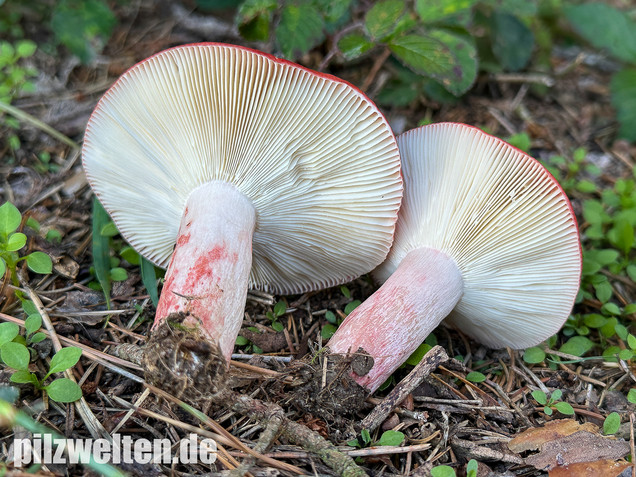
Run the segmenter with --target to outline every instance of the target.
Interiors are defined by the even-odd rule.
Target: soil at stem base
[[[143,363],[147,382],[198,408],[208,407],[214,396],[226,388],[228,375],[227,364],[218,345],[210,340],[198,327],[190,327],[183,324],[187,317],[190,323],[193,317],[186,313],[176,313],[170,315],[154,327],[145,349]]]

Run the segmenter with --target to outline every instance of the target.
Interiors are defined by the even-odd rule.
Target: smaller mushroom
[[[519,349],[536,345],[558,331],[569,315],[579,288],[581,268],[581,250],[575,217],[568,199],[558,183],[539,162],[501,140],[472,127],[451,123],[441,123],[410,130],[397,138],[402,158],[405,193],[397,224],[394,243],[386,261],[373,272],[383,286],[348,316],[327,344],[331,352],[340,354],[355,353],[361,348],[373,358],[375,364],[366,375],[351,374],[354,380],[372,393],[392,374],[443,320],[480,342],[494,348],[509,347]]]

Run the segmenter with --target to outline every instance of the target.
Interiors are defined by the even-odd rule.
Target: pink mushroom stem
[[[353,380],[371,392],[375,391],[409,356],[453,309],[463,295],[463,281],[460,270],[452,259],[438,250],[424,247],[412,250],[404,258],[395,271],[375,293],[348,315],[328,343],[331,353],[354,353],[361,347],[374,358],[374,365],[367,375],[362,376],[352,373]]]
[[[182,324],[188,326],[198,326],[214,342],[218,344],[228,364],[242,321],[252,261],[252,239],[256,217],[256,212],[251,202],[231,184],[220,181],[212,181],[196,188],[188,198],[181,221],[175,249],[171,258],[155,318],[154,327],[171,314],[181,312],[191,314]]]

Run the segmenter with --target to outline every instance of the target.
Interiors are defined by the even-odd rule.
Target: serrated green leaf
[[[597,48],[605,49],[616,58],[631,63],[636,62],[636,23],[625,13],[604,3],[594,2],[580,5],[567,5],[564,9],[565,16],[576,31],[586,40]]]
[[[514,15],[499,11],[495,11],[492,16],[492,21],[491,25],[493,38],[492,43],[493,53],[503,67],[508,70],[517,71],[525,67],[530,59],[534,46],[534,35],[530,29]]]
[[[29,254],[26,258],[27,265],[29,269],[36,273],[43,274],[50,274],[52,271],[52,262],[50,257],[46,253],[37,251]]]
[[[5,364],[11,368],[18,370],[27,371],[30,359],[30,354],[26,346],[15,342],[7,342],[0,347],[0,357]]]
[[[19,327],[17,324],[9,322],[0,323],[0,347],[4,344],[12,341],[19,333]]]
[[[372,39],[380,39],[390,34],[396,26],[399,19],[402,15],[405,9],[405,4],[404,0],[384,0],[374,4],[371,9],[367,12],[365,19],[365,27]]]
[[[74,366],[80,359],[82,352],[81,348],[73,347],[66,347],[59,350],[51,359],[48,372],[44,379],[57,372],[62,372]]]
[[[44,388],[50,398],[59,403],[68,403],[76,401],[82,397],[82,391],[78,384],[67,378],[61,378],[52,382]]]
[[[565,402],[557,402],[554,406],[559,413],[566,415],[574,415],[574,410],[570,404]]]
[[[546,357],[545,352],[541,348],[537,347],[531,347],[524,351],[523,359],[526,363],[533,364],[540,363],[544,361]]]
[[[402,432],[391,430],[387,430],[381,435],[380,439],[377,444],[381,446],[399,446],[404,440],[405,436]]]
[[[363,35],[356,33],[352,33],[342,37],[338,43],[338,47],[343,56],[347,59],[353,59],[359,57],[375,45],[363,36]]]
[[[249,41],[265,41],[269,38],[272,15],[276,8],[276,2],[269,0],[246,0],[240,6],[238,12],[238,25],[239,31],[244,38]]]
[[[16,232],[11,234],[8,238],[6,246],[6,251],[18,251],[26,245],[27,238],[25,234],[18,232]]]
[[[415,9],[423,23],[430,23],[435,22],[450,16],[455,15],[470,8],[478,2],[475,0],[416,0]]]
[[[0,208],[0,237],[2,236],[7,237],[11,233],[18,229],[20,225],[21,221],[21,215],[19,211],[13,204],[9,202],[5,202]]]
[[[276,38],[281,51],[286,58],[294,58],[305,53],[318,44],[324,39],[324,21],[318,10],[312,5],[303,3],[298,5],[290,4],[286,5],[282,10],[280,16],[280,20],[275,33]]]
[[[618,120],[620,125],[619,136],[636,143],[636,68],[627,68],[620,71],[613,76],[610,83],[611,102],[616,110]]]

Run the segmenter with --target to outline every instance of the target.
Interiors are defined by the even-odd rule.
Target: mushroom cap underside
[[[507,346],[518,349],[536,345],[558,331],[569,315],[579,288],[581,269],[581,250],[576,220],[569,201],[559,184],[539,162],[503,141],[476,128],[457,123],[439,123],[411,130],[397,137],[401,153],[405,193],[399,215],[394,244],[385,262],[374,271],[375,277],[382,282],[390,276],[409,251],[421,247],[435,248],[445,253],[456,262],[464,282],[463,297],[445,321],[486,345],[497,348]]]
[[[221,44],[208,43],[176,47],[160,53],[132,67],[103,96],[88,122],[83,149],[83,161],[89,183],[125,238],[140,253],[159,266],[166,267],[173,250],[185,204],[191,190],[209,181],[229,181],[253,203],[258,217],[253,237],[253,263],[249,286],[279,293],[297,293],[341,283],[367,272],[379,264],[389,251],[402,194],[399,151],[388,123],[372,102],[348,83],[250,49]]]

